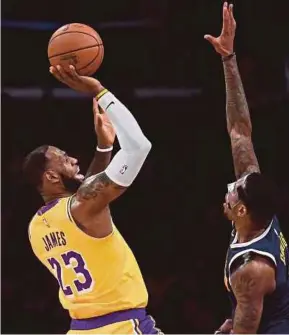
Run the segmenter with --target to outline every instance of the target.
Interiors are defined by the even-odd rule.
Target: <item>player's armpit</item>
[[[242,134],[234,129],[230,133],[231,144],[235,173],[237,180],[244,175],[250,173],[256,172],[260,172],[259,164],[258,163],[252,142],[251,135]]]
[[[273,292],[276,286],[275,277],[275,270],[273,265],[267,259],[258,256],[249,263],[245,264],[235,271],[231,277],[231,285],[237,301],[237,304],[234,316],[233,325],[233,334],[252,334],[257,332],[261,319],[263,308],[263,300],[265,295]]]

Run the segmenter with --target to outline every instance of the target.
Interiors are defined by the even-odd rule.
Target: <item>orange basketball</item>
[[[55,66],[60,65],[66,68],[71,64],[75,67],[78,74],[90,76],[95,73],[102,63],[104,55],[104,49],[102,40],[97,32],[92,28],[84,24],[78,23],[73,23],[62,26],[54,32],[50,39],[48,46],[48,57],[51,65]]]

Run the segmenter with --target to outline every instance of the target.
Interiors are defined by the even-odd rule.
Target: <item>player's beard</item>
[[[82,183],[82,181],[77,179],[73,177],[68,177],[62,174],[61,175],[63,184],[66,190],[67,191],[71,193],[75,193],[78,189],[79,187]]]

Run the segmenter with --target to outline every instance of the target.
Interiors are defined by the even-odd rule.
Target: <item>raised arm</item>
[[[244,91],[236,60],[236,56],[235,55],[230,58],[223,60],[225,78],[226,88],[226,109],[227,127],[231,142],[232,153],[234,165],[235,173],[237,179],[246,174],[254,172],[260,172],[259,165],[255,153],[252,141],[252,127],[250,117],[249,110]]]
[[[108,204],[124,192],[125,189],[133,182],[140,170],[151,148],[151,144],[144,135],[136,120],[127,108],[110,92],[101,85],[100,82],[93,78],[84,76],[79,76],[76,72],[74,67],[72,66],[65,70],[59,66],[55,68],[51,66],[50,71],[57,79],[75,90],[87,93],[97,97],[99,107],[105,112],[113,127],[117,135],[121,149],[120,149],[106,169],[100,173],[86,178],[71,201],[71,215],[79,222],[85,225],[85,222],[89,222],[89,227],[91,224],[91,218],[102,211]]]
[[[214,47],[218,53],[222,55],[224,69],[226,89],[226,108],[227,128],[231,141],[232,153],[234,164],[235,174],[237,179],[248,173],[255,172],[260,172],[259,165],[254,151],[251,134],[252,134],[252,127],[250,117],[249,110],[237,64],[235,55],[233,51],[236,23],[233,14],[233,5],[228,6],[228,5],[225,1],[223,8],[223,28],[220,36],[216,38],[210,35],[205,35],[205,37]]]
[[[119,196],[133,182],[141,168],[151,148],[151,144],[143,134],[141,129],[132,115],[129,111],[113,94],[100,86],[97,91],[99,92],[98,97],[99,106],[105,111],[116,131],[121,149],[115,156],[105,171],[99,174],[91,176],[84,181],[77,193],[73,208],[78,208],[82,207],[86,211],[93,213],[100,211],[110,202]]]

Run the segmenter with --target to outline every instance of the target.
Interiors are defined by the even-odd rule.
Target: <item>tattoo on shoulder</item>
[[[253,274],[252,274],[248,271],[242,271],[243,267],[236,271],[239,272],[235,278],[233,282],[234,292],[238,297],[246,298],[251,295],[252,291],[253,293],[257,284]]]
[[[120,186],[115,183],[109,178],[105,172],[103,172],[96,175],[91,176],[84,180],[83,184],[80,187],[77,192],[80,197],[86,200],[90,199],[95,198],[103,192],[106,188],[111,187],[117,189],[125,189],[125,187]]]

